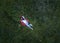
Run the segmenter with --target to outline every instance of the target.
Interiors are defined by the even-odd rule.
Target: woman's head
[[[26,18],[23,16],[19,17],[23,20]]]

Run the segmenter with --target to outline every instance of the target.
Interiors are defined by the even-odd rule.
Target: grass
[[[30,1],[26,0],[16,0],[18,1],[14,0],[0,0],[0,43],[60,43],[59,39],[60,41],[59,37],[60,39],[60,28],[59,30],[60,26],[60,6],[59,8],[60,5],[59,4],[60,2],[57,0],[58,1],[54,0],[55,1],[51,0],[52,1],[46,0],[48,1],[42,0],[43,1],[39,0],[28,0]],[[30,20],[30,21],[33,25],[34,29],[33,31],[26,27],[18,27],[20,18],[18,17],[21,15],[23,15]]]

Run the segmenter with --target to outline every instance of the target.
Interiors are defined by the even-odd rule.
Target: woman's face
[[[21,20],[24,20],[24,18],[21,18]]]

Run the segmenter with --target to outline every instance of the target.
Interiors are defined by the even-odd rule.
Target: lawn
[[[58,0],[0,0],[0,43],[60,43],[60,1]],[[19,22],[20,18],[18,18],[22,15],[23,15],[30,20],[30,21],[33,25],[33,29],[35,30],[30,30],[30,29],[26,27],[22,27]],[[20,24],[20,28],[19,26]]]

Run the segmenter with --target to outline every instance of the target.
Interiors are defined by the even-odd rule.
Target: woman
[[[32,25],[32,23],[31,25],[28,19],[27,19],[23,16],[19,17],[21,18],[20,23],[22,26],[26,26],[33,30]]]

